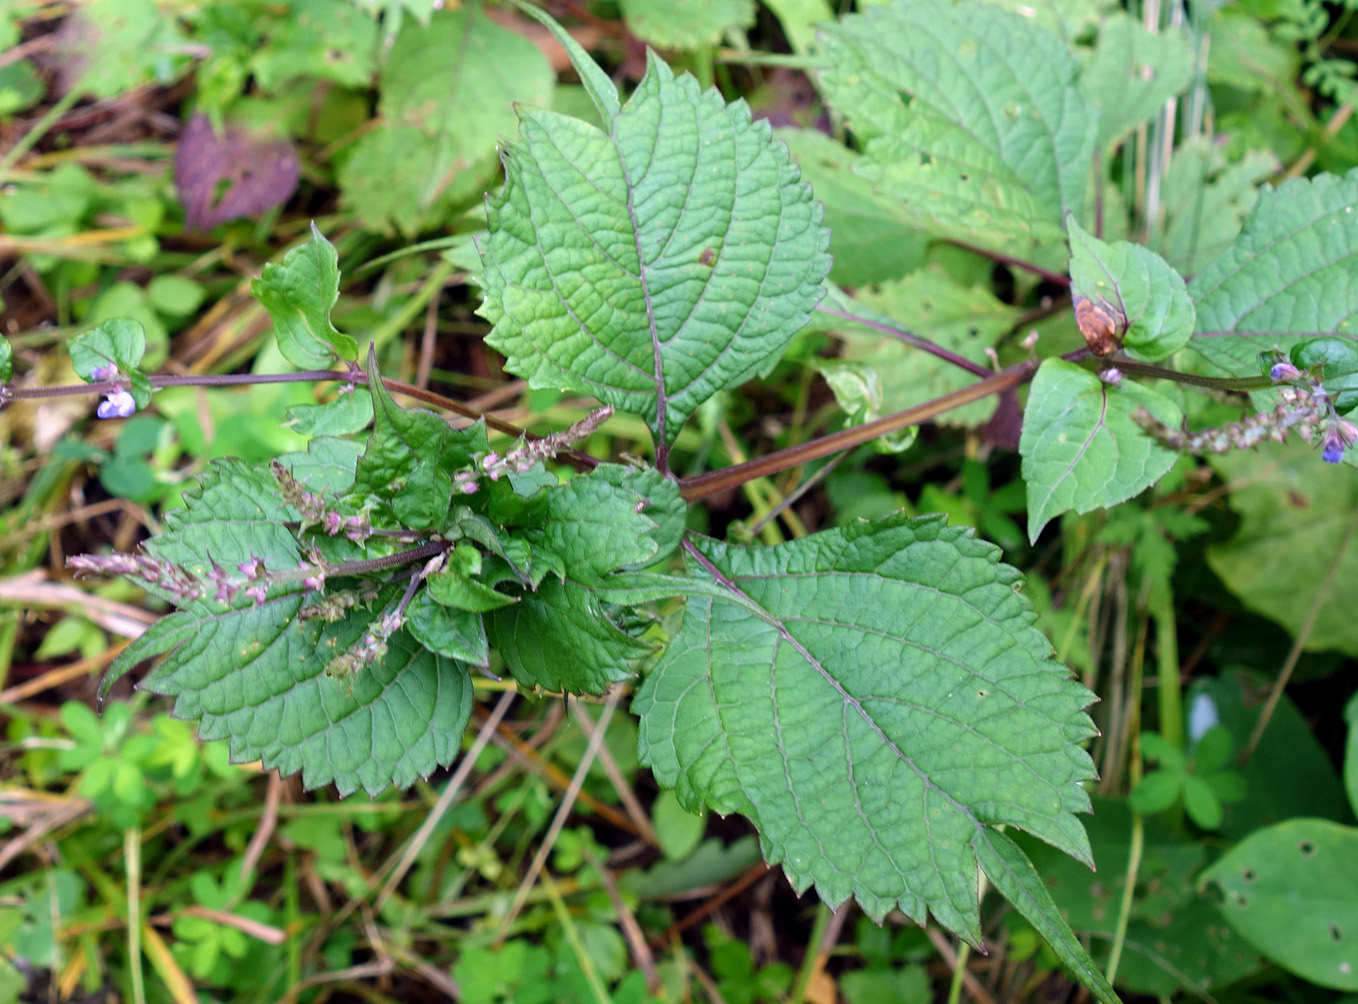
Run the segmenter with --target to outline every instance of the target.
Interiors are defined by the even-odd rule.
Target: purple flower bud
[[[325,514],[323,522],[327,534],[331,536],[338,534],[343,524],[343,518],[339,512],[334,510],[328,510]]]
[[[1276,382],[1295,379],[1300,376],[1300,372],[1292,363],[1285,361],[1280,361],[1271,368],[1269,373],[1270,379]]]
[[[97,409],[98,418],[105,419],[114,417],[127,418],[136,412],[136,403],[128,391],[120,389],[109,394],[106,400],[100,403]]]
[[[476,493],[478,489],[478,485],[476,481],[466,481],[459,486],[462,493],[468,495]]]
[[[245,589],[244,595],[252,601],[255,605],[259,605],[266,601],[267,593],[267,587],[261,584]]]
[[[1108,385],[1116,387],[1121,387],[1123,380],[1123,372],[1115,367],[1110,367],[1104,369],[1099,372],[1099,377],[1102,382]]]
[[[252,558],[250,561],[240,563],[237,567],[240,572],[249,580],[254,580],[258,578],[260,574],[260,560]]]
[[[484,470],[489,470],[499,462],[500,458],[497,453],[491,452],[482,459],[481,465]]]
[[[117,375],[118,371],[115,365],[111,364],[107,366],[97,366],[92,369],[91,374],[91,380],[98,382],[104,382],[112,379]]]

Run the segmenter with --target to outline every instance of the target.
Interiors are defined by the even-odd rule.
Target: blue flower
[[[126,418],[132,415],[136,410],[135,402],[131,394],[125,389],[119,389],[108,394],[106,400],[100,403],[97,409],[98,417],[104,419],[116,417],[121,418]]]

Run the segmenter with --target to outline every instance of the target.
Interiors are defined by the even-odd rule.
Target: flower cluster
[[[347,517],[327,505],[321,497],[305,488],[279,461],[275,460],[271,462],[271,471],[279,484],[285,501],[302,515],[301,532],[313,525],[319,526],[330,536],[338,536],[342,531],[348,539],[356,543],[362,543],[373,535],[373,529],[367,520],[357,515]]]
[[[575,443],[588,438],[613,414],[612,406],[604,406],[564,430],[533,440],[522,438],[515,443],[514,447],[502,455],[496,452],[491,452],[477,458],[474,468],[458,472],[455,476],[455,491],[470,495],[477,492],[482,476],[497,482],[501,476],[513,473],[526,473],[537,463],[555,456]]]
[[[1291,363],[1285,360],[1274,363],[1269,372],[1270,378],[1278,384],[1279,404],[1272,410],[1248,415],[1239,422],[1217,428],[1192,432],[1167,426],[1142,409],[1133,416],[1138,425],[1151,436],[1168,448],[1191,453],[1221,453],[1253,447],[1266,440],[1283,442],[1289,432],[1294,432],[1308,444],[1319,438],[1324,462],[1335,464],[1341,462],[1347,449],[1358,441],[1358,427],[1338,416],[1331,397],[1319,380],[1304,373]]]
[[[136,403],[127,388],[121,386],[106,395],[106,399],[98,405],[97,414],[101,419],[130,417],[136,410]],[[117,366],[111,363],[106,366],[96,366],[91,372],[91,379],[95,382],[112,382],[120,376]]]
[[[140,581],[166,594],[180,607],[204,596],[203,584],[186,570],[178,566],[143,553],[128,553],[118,552],[105,555],[77,555],[67,558],[67,565],[79,578],[100,575],[119,575]]]
[[[373,622],[356,646],[331,660],[326,667],[325,674],[331,678],[342,679],[352,677],[364,668],[378,663],[386,655],[388,639],[404,624],[405,618],[400,612],[390,612]]]

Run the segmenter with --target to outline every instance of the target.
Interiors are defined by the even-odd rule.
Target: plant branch
[[[1140,375],[1167,380],[1178,383],[1222,391],[1249,391],[1265,389],[1275,386],[1275,382],[1269,377],[1264,375],[1256,377],[1208,377],[1174,370],[1117,356],[1107,361],[1124,373]]]
[[[1029,380],[1038,368],[1039,360],[1030,360],[988,377],[958,391],[891,415],[715,471],[680,479],[681,496],[687,501],[694,502],[758,477],[775,473],[864,444],[880,436],[919,424],[951,410],[1012,388]]]
[[[367,375],[358,370],[309,370],[290,373],[262,374],[154,374],[147,377],[153,389],[190,386],[232,386],[334,381],[367,386]],[[484,419],[488,427],[505,434],[534,441],[542,437],[440,394],[405,382],[383,377],[382,383],[391,394],[400,394],[471,420]],[[30,400],[107,394],[127,389],[126,381],[104,381],[40,387],[24,387],[0,384],[0,407],[15,400]],[[560,451],[559,455],[581,469],[591,469],[601,463],[598,459],[573,449]]]
[[[950,238],[947,243],[1005,265],[1031,272],[1039,276],[1045,280],[1061,286],[1069,287],[1071,283],[1070,277],[1046,269],[1036,264],[962,241]]]
[[[975,375],[984,377],[991,375],[992,371],[925,338],[900,326],[877,321],[863,316],[820,305],[815,310],[828,315],[855,322],[891,335],[905,343],[935,356]]]

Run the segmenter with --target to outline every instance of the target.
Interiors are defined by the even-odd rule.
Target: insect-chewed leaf
[[[978,942],[977,837],[995,825],[1014,824],[1088,862],[1089,846],[1075,813],[1089,808],[1081,782],[1093,776],[1092,762],[1079,744],[1094,732],[1084,709],[1093,697],[1053,660],[1028,602],[1014,591],[1020,573],[998,562],[999,550],[937,517],[895,517],[824,532],[776,547],[742,548],[711,541],[696,544],[702,567],[692,574],[726,584],[726,596],[690,595],[680,629],[636,698],[642,758],[687,807],[742,813],[756,822],[768,861],[781,864],[798,891],[812,885],[832,905],[853,896],[873,918],[897,907],[921,922],[930,911],[942,924]]]
[[[743,101],[729,105],[688,76],[678,78],[652,54],[646,75],[626,105],[613,114],[611,97],[592,63],[580,68],[605,117],[606,131],[556,113],[522,110],[520,142],[507,151],[505,188],[489,205],[489,236],[483,248],[485,298],[479,311],[495,325],[488,342],[508,356],[507,367],[537,386],[585,391],[620,409],[643,415],[663,448],[673,441],[686,419],[716,391],[742,383],[770,364],[809,316],[831,264],[821,208],[765,122],[754,123]]]

